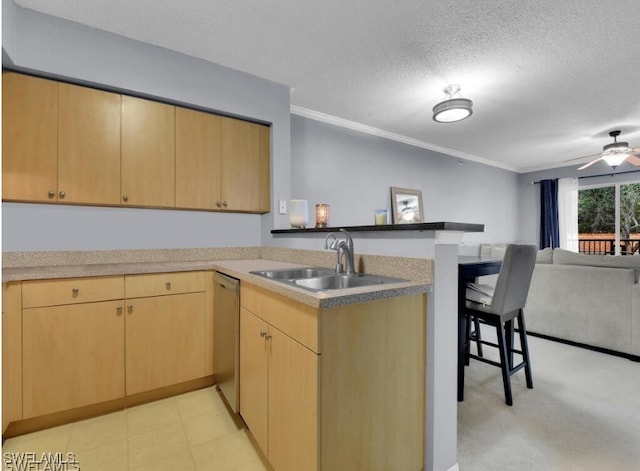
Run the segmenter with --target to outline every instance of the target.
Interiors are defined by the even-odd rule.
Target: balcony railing
[[[615,240],[610,238],[596,239],[585,239],[579,238],[579,252],[586,254],[615,254]],[[620,255],[632,255],[636,253],[640,253],[640,239],[633,239],[628,238],[624,239],[620,239]]]

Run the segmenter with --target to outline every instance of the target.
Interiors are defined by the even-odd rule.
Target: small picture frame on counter
[[[424,219],[422,201],[422,192],[419,190],[408,189],[395,187],[391,187],[391,196],[392,220],[393,224],[413,224],[422,223]]]

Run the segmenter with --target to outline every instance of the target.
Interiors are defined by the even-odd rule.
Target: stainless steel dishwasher
[[[217,384],[231,409],[237,413],[239,409],[239,289],[239,280],[216,272],[214,278],[214,368]]]

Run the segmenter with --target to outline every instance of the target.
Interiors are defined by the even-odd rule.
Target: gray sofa
[[[525,310],[528,331],[534,333],[617,352],[633,360],[640,361],[640,256],[585,255],[560,249],[539,250]],[[502,246],[485,246],[480,248],[483,255],[500,256]]]

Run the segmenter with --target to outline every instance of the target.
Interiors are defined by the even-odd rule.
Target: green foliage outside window
[[[592,233],[615,234],[615,187],[608,187],[579,190],[578,215],[578,229],[580,234]],[[621,185],[620,194],[621,198],[620,205],[620,237],[624,239],[635,233],[640,233],[640,183],[633,183]]]

